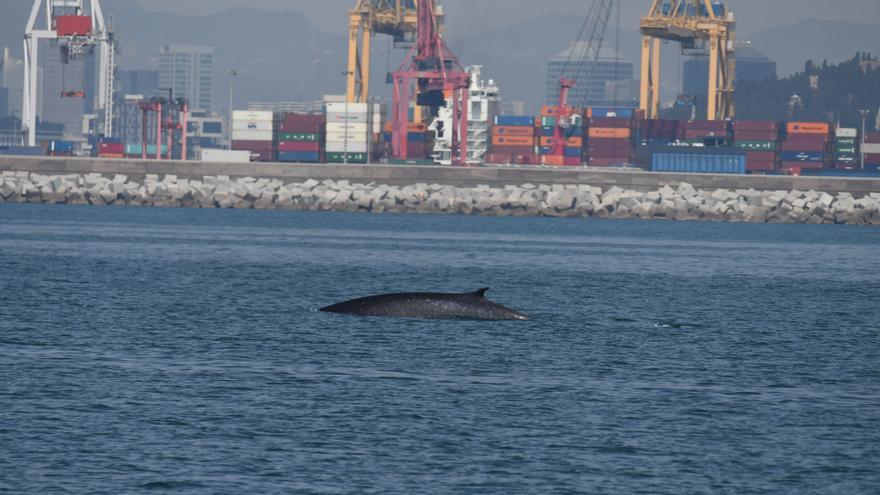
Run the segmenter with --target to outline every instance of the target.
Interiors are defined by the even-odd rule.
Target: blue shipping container
[[[652,172],[708,173],[746,174],[746,156],[729,154],[723,155],[655,153],[652,157]]]
[[[425,140],[425,133],[408,133],[407,140],[411,142],[424,142]]]
[[[551,153],[552,149],[549,147],[539,147],[539,155],[548,155]]]
[[[821,152],[810,152],[789,151],[781,153],[781,161],[791,161],[808,162],[812,163],[825,161],[825,154]]]
[[[582,151],[580,147],[565,147],[564,150],[564,156],[569,157],[580,157],[582,153]]]
[[[41,147],[33,147],[13,146],[8,147],[0,147],[0,155],[27,156],[46,156],[46,151]]]
[[[62,152],[60,153],[68,152],[72,152],[74,147],[73,142],[67,141],[50,141],[48,150],[51,152]]]
[[[303,162],[314,163],[320,161],[320,152],[304,152],[300,151],[296,152],[284,151],[279,151],[277,159],[281,162]]]
[[[591,112],[592,118],[602,118],[609,117],[629,119],[634,118],[634,110],[625,108],[621,109],[597,107],[592,107]]]
[[[500,115],[495,117],[495,122],[493,123],[497,126],[526,126],[524,127],[534,126],[535,122],[535,118],[531,116],[506,116]]]

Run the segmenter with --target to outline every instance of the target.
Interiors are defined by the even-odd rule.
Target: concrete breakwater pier
[[[5,170],[0,173],[0,203],[39,203],[128,206],[271,209],[286,210],[471,214],[506,216],[541,216],[802,223],[823,223],[880,225],[880,193],[829,192],[813,190],[771,190],[712,188],[699,188],[680,180],[674,188],[669,183],[647,191],[589,184],[523,184],[458,186],[440,183],[386,184],[373,181],[360,183],[344,179],[310,179],[286,182],[277,178],[247,176],[233,178],[226,175],[206,175],[197,179],[183,178],[173,174],[144,174],[142,182],[123,174],[104,175],[96,172],[57,174]]]

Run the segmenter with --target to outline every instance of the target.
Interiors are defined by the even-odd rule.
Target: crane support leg
[[[712,120],[718,120],[724,118],[719,113],[719,97],[720,93],[719,88],[719,46],[720,40],[718,36],[714,34],[710,37],[710,43],[709,66],[707,119]]]
[[[371,45],[372,33],[367,25],[362,32],[362,45],[360,53],[360,59],[358,65],[361,77],[360,91],[356,101],[362,103],[367,102],[367,97],[369,93],[371,58]]]
[[[652,45],[651,84],[651,114],[654,119],[659,118],[660,101],[661,65],[661,40],[658,38],[652,38]]]
[[[660,40],[647,36],[643,36],[642,43],[641,71],[640,92],[640,108],[646,113],[646,118],[653,119],[657,118],[659,114],[660,70]]]
[[[357,102],[358,94],[358,58],[358,39],[361,23],[361,16],[353,13],[350,21],[349,32],[348,61],[346,74],[347,78],[347,101],[352,102]]]

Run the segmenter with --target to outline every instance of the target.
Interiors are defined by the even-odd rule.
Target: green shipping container
[[[777,143],[773,141],[739,141],[735,143],[735,149],[754,151],[776,151],[777,147]]]
[[[853,145],[842,145],[838,144],[835,148],[835,151],[840,154],[853,155],[856,153],[856,147]]]
[[[834,142],[838,145],[844,145],[855,146],[857,143],[857,138],[836,138]]]
[[[321,136],[320,134],[298,133],[278,133],[278,141],[291,142],[319,142]]]
[[[348,153],[347,157],[345,152],[326,152],[326,161],[329,163],[342,163],[346,162],[351,163],[367,163],[367,153]]]
[[[557,118],[555,117],[548,117],[544,116],[546,117],[541,117],[541,125],[544,127],[555,127],[557,123]]]

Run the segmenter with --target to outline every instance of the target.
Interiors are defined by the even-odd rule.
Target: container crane
[[[36,146],[37,73],[39,66],[39,40],[54,40],[61,51],[63,63],[93,53],[95,48],[99,48],[99,61],[98,94],[94,101],[95,110],[103,111],[103,134],[109,137],[113,135],[113,100],[115,72],[115,38],[105,21],[99,0],[35,0],[26,26],[24,38],[24,72],[22,130],[27,146]],[[73,90],[62,88],[62,97],[85,98],[85,90],[81,88]],[[41,10],[44,11],[43,21],[39,21]]]
[[[577,39],[570,52],[560,78],[558,105],[556,111],[556,123],[549,154],[545,156],[545,163],[549,165],[562,165],[566,140],[570,137],[571,130],[581,125],[581,116],[577,109],[584,105],[586,101],[580,101],[576,107],[569,106],[568,95],[571,89],[585,71],[586,76],[583,80],[592,81],[615,0],[594,0],[584,21]],[[576,64],[574,79],[567,78],[568,70],[572,63]],[[584,50],[578,50],[578,46],[584,46]],[[585,98],[589,92],[584,92]],[[580,44],[585,41],[585,45]]]
[[[418,20],[416,0],[357,0],[355,7],[349,11],[349,40],[347,76],[347,100],[352,103],[364,103],[368,101],[371,58],[371,42],[373,33],[385,34],[393,37],[395,47],[404,48],[410,47],[414,41],[418,28]],[[443,25],[443,15],[439,11],[437,14],[439,25]]]
[[[467,161],[467,150],[468,94],[470,83],[470,76],[443,41],[439,27],[440,20],[435,0],[417,0],[417,37],[415,46],[409,51],[406,61],[392,75],[393,86],[392,117],[393,126],[392,137],[393,157],[400,159],[407,159],[407,148],[409,109],[412,98],[410,93],[415,85],[415,106],[429,108],[432,116],[436,116],[438,108],[446,105],[447,95],[451,97],[452,113],[451,145],[453,165],[465,165]]]
[[[735,39],[736,22],[733,13],[728,11],[724,2],[717,0],[653,0],[649,14],[641,19],[640,30],[643,36],[642,43],[640,107],[649,119],[658,118],[660,99],[660,41],[665,40],[681,43],[682,50],[709,49],[709,74],[707,120],[724,120],[734,117]]]

